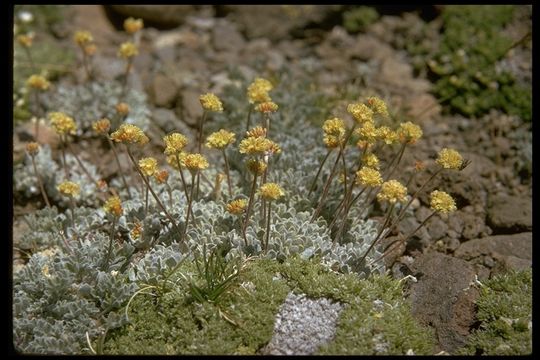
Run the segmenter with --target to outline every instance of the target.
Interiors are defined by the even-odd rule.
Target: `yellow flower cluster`
[[[268,92],[274,88],[270,81],[262,78],[256,78],[248,87],[247,91],[248,99],[251,104],[256,103],[262,103],[272,101],[268,93]]]
[[[73,197],[77,196],[80,192],[80,186],[76,183],[69,181],[64,181],[57,186],[57,190],[64,195],[68,196]]]
[[[372,110],[366,105],[362,103],[352,103],[354,104],[349,104],[347,107],[347,112],[349,112],[359,124],[362,124],[368,122],[373,122],[373,110]]]
[[[246,199],[239,199],[229,202],[226,206],[226,210],[230,213],[236,215],[242,214],[245,210],[247,206],[248,203]]]
[[[99,134],[108,134],[108,133],[110,129],[111,125],[109,120],[105,118],[103,118],[93,123],[92,126],[93,130],[97,132]]]
[[[124,20],[123,26],[125,31],[130,34],[133,34],[140,30],[144,27],[144,24],[142,19],[135,19],[132,17],[130,17]]]
[[[188,140],[186,136],[180,133],[172,133],[163,137],[166,147],[164,153],[167,155],[172,155],[180,153],[187,144]]]
[[[430,195],[431,200],[430,205],[432,209],[438,212],[444,213],[448,213],[456,210],[456,206],[454,200],[450,195],[443,191],[434,190]]]
[[[387,109],[386,103],[381,99],[376,97],[368,97],[366,102],[369,107],[375,112],[373,113],[379,114],[385,116],[389,116]]]
[[[279,145],[273,141],[267,138],[263,137],[248,137],[243,139],[240,143],[239,148],[239,152],[243,154],[248,154],[252,155],[259,154],[270,153],[272,154],[281,152]]]
[[[246,164],[247,167],[250,172],[257,175],[262,175],[267,168],[267,164],[264,161],[255,159],[249,159]]]
[[[379,169],[380,166],[379,161],[379,160],[375,154],[371,153],[367,153],[362,156],[362,163],[366,166],[370,167],[374,169]]]
[[[31,75],[27,80],[27,85],[32,88],[44,91],[48,89],[50,85],[50,82],[44,77],[40,75]]]
[[[282,188],[278,184],[274,183],[265,183],[259,188],[258,193],[260,196],[267,200],[276,200],[285,195],[285,194]]]
[[[151,157],[147,157],[147,158],[140,159],[138,163],[142,173],[147,176],[152,176],[156,173],[158,165],[157,161],[155,158]]]
[[[463,159],[461,155],[457,151],[453,149],[443,148],[439,153],[436,162],[442,167],[446,169],[460,169],[463,163]]]
[[[49,114],[49,120],[50,118],[51,125],[58,134],[76,134],[76,125],[73,119],[65,114],[61,112],[53,112]]]
[[[361,127],[356,129],[355,131],[355,135],[359,136],[361,142],[365,142],[369,144],[373,144],[375,143],[377,139],[379,134],[373,122],[365,122]]]
[[[372,187],[380,186],[383,182],[382,176],[378,170],[369,167],[364,166],[360,170],[356,172],[356,185],[362,185]]]
[[[133,43],[128,41],[121,44],[119,49],[118,52],[118,57],[120,57],[126,59],[132,58],[138,54],[138,50],[137,46]]]
[[[377,129],[377,138],[384,142],[388,145],[399,142],[398,141],[398,137],[397,133],[386,126],[382,126],[378,128]]]
[[[78,45],[82,47],[94,41],[92,34],[88,31],[76,31],[74,35],[74,40]]]
[[[117,196],[113,196],[108,198],[103,207],[105,212],[110,213],[119,218],[122,214],[123,210],[121,202],[121,199]]]
[[[24,34],[22,35],[18,35],[17,38],[17,42],[21,45],[27,48],[30,48],[32,45],[33,40],[33,36],[30,34]]]
[[[115,107],[118,114],[124,116],[128,114],[130,110],[129,105],[123,102],[116,104],[116,107]]]
[[[246,132],[246,137],[256,137],[254,138],[261,137],[266,137],[267,133],[267,130],[261,126],[256,126],[256,127],[251,129]]]
[[[235,134],[226,130],[222,129],[217,132],[215,132],[209,135],[206,142],[206,146],[210,148],[222,149],[236,141]]]
[[[255,108],[256,111],[267,114],[268,113],[276,112],[278,109],[278,105],[271,101],[267,101],[265,102],[259,103]]]
[[[326,120],[323,124],[322,128],[324,133],[323,141],[328,148],[335,148],[343,144],[346,131],[345,126],[345,122],[341,119],[334,117],[334,118]]]
[[[183,157],[182,155],[181,161],[184,166],[191,171],[196,171],[206,169],[209,165],[209,164],[206,158],[202,155],[198,153],[186,153]]]
[[[421,128],[417,125],[410,122],[401,123],[398,130],[397,129],[397,134],[401,143],[412,144],[416,143],[416,142],[423,134]]]
[[[36,155],[39,151],[40,147],[38,143],[36,142],[30,142],[26,144],[26,151],[32,156]]]
[[[203,109],[210,111],[218,112],[222,112],[223,110],[222,102],[220,100],[215,94],[211,93],[207,93],[200,96],[199,99]]]
[[[149,142],[149,139],[140,128],[133,124],[129,124],[123,123],[117,130],[111,134],[111,139],[116,142],[129,143],[138,143],[139,145],[143,145]]]
[[[406,198],[407,192],[406,187],[402,185],[399,181],[395,180],[390,180],[383,183],[381,187],[381,191],[377,194],[377,198],[380,202],[387,201],[393,204],[397,201],[398,202],[404,202]]]

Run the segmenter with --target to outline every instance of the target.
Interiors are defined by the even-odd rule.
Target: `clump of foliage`
[[[478,307],[477,318],[481,322],[479,329],[475,330],[469,338],[467,346],[462,350],[463,354],[474,355],[527,355],[532,353],[532,270],[526,270],[498,275],[484,282],[482,287],[480,296],[476,303]]]
[[[344,12],[343,13],[343,25],[347,31],[351,33],[355,33],[360,32],[365,30],[367,26],[377,21],[379,17],[379,15],[376,9],[372,7],[368,6],[354,6]]]

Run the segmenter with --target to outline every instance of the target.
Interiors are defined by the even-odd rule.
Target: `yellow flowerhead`
[[[256,138],[261,137],[266,137],[267,133],[267,130],[261,126],[256,126],[256,127],[246,132],[246,137],[252,137]]]
[[[154,177],[158,183],[162,184],[167,182],[168,176],[169,176],[169,172],[167,170],[163,169],[156,172],[155,171]]]
[[[105,212],[110,213],[117,217],[121,217],[123,210],[121,202],[121,199],[117,196],[112,196],[108,198],[103,207],[105,211]]]
[[[141,222],[138,221],[134,223],[134,227],[131,229],[130,234],[130,235],[132,239],[136,239],[140,237],[143,230]]]
[[[398,142],[398,137],[397,133],[386,126],[382,126],[378,128],[377,129],[377,135],[378,139],[384,142],[389,145]]]
[[[380,166],[379,161],[379,160],[375,154],[371,153],[367,153],[362,156],[362,162],[364,166],[370,167],[374,169],[379,169]]]
[[[369,97],[366,102],[369,107],[375,112],[373,113],[379,114],[384,116],[388,116],[389,115],[387,109],[386,103],[381,99],[376,97]]]
[[[111,125],[109,120],[105,118],[103,118],[93,123],[92,126],[93,130],[97,132],[99,134],[108,134],[108,133],[110,129]]]
[[[250,172],[257,175],[262,175],[266,169],[267,165],[264,161],[255,159],[249,159],[246,164],[247,167]]]
[[[324,133],[323,140],[325,144],[328,148],[335,148],[343,144],[346,131],[345,123],[342,119],[336,117],[325,121],[322,127]]]
[[[268,93],[268,92],[273,89],[273,85],[268,80],[261,78],[256,78],[248,87],[247,91],[248,99],[251,104],[256,103],[260,103],[272,101]]]
[[[196,171],[206,169],[209,165],[209,164],[206,158],[202,155],[198,153],[186,153],[186,154],[181,160],[184,166],[191,171]]]
[[[441,166],[446,169],[455,169],[459,170],[463,163],[463,159],[461,155],[457,151],[453,149],[443,148],[439,153],[436,162]]]
[[[177,154],[177,155],[169,155],[166,157],[166,161],[169,165],[175,169],[179,170],[179,166],[178,162],[180,162],[180,168],[183,164],[183,160],[186,154],[186,153],[182,151],[178,153]],[[178,155],[178,159],[177,158]]]
[[[130,34],[133,34],[140,30],[144,27],[144,24],[142,19],[135,19],[132,17],[130,17],[124,20],[123,26],[125,31]]]
[[[397,132],[399,139],[400,143],[412,144],[416,143],[416,142],[423,134],[421,128],[417,125],[410,122],[401,123]]]
[[[356,185],[362,185],[372,187],[380,186],[383,182],[382,176],[378,170],[369,167],[364,166],[360,170],[356,172]]]
[[[362,140],[371,144],[375,143],[376,139],[377,141],[378,134],[377,130],[374,125],[373,122],[365,122],[361,127],[355,130],[355,135],[359,136],[361,141]]]
[[[236,215],[238,215],[244,213],[248,203],[249,202],[245,199],[239,199],[229,202],[226,206],[226,210],[230,213]]]
[[[406,187],[402,185],[399,181],[395,180],[390,180],[383,183],[380,191],[377,195],[377,199],[381,202],[383,201],[387,201],[393,204],[397,201],[400,202],[404,202],[406,198],[407,192]]]
[[[222,102],[220,100],[215,94],[211,93],[202,94],[199,98],[201,104],[203,108],[204,109],[209,111],[222,112],[223,110]]]
[[[369,107],[364,104],[360,103],[352,103],[354,104],[349,104],[347,107],[347,111],[353,116],[357,123],[362,124],[368,122],[373,122],[373,111]]]
[[[27,80],[26,84],[30,87],[35,89],[44,91],[48,89],[50,85],[50,82],[44,77],[40,75],[31,75]]]
[[[50,118],[51,125],[58,134],[76,134],[76,125],[73,119],[65,114],[61,112],[53,112],[49,114],[49,120]]]
[[[456,206],[454,200],[450,195],[443,191],[434,190],[430,195],[431,199],[430,204],[431,208],[437,212],[446,213],[452,212],[456,210]]]
[[[32,45],[33,39],[33,35],[29,34],[25,34],[23,35],[18,35],[17,38],[17,42],[21,45],[27,48],[30,48]]]
[[[206,146],[210,148],[223,149],[230,144],[232,144],[236,141],[235,134],[226,130],[222,129],[217,132],[215,132],[209,135],[206,142]]]
[[[285,194],[282,188],[278,184],[274,183],[266,183],[262,185],[261,186],[258,191],[258,195],[262,197],[267,200],[276,200],[285,195]]]
[[[94,40],[92,34],[88,31],[76,31],[74,35],[74,41],[81,47],[93,41]]]
[[[172,155],[180,153],[187,144],[188,140],[186,136],[180,133],[172,133],[163,137],[166,147],[164,153],[167,155]]]
[[[111,134],[110,138],[116,142],[129,143],[138,143],[139,145],[143,145],[149,142],[148,138],[140,128],[133,124],[129,124],[123,123],[117,130]]]
[[[38,143],[36,142],[30,142],[26,144],[26,151],[30,154],[28,155],[35,156],[39,151],[40,147]]]
[[[126,59],[132,58],[138,54],[138,50],[137,46],[133,43],[128,41],[121,44],[119,49],[118,52],[118,57],[120,57]]]
[[[156,159],[152,157],[148,157],[146,158],[140,159],[138,163],[142,173],[146,175],[147,176],[152,176],[156,173],[158,165]]]
[[[276,112],[278,109],[278,105],[271,101],[267,101],[265,102],[259,103],[255,108],[256,111],[267,114],[269,113]]]
[[[247,154],[251,155],[268,153],[277,153],[282,152],[278,144],[267,138],[261,137],[248,137],[243,139],[240,143],[239,148],[239,152],[243,154]]]
[[[119,115],[125,116],[128,114],[129,114],[130,109],[128,104],[123,102],[116,104],[116,110]]]
[[[72,197],[78,196],[80,192],[80,186],[76,183],[69,181],[64,181],[57,186],[57,189],[61,194]]]

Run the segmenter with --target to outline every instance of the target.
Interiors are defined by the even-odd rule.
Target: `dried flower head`
[[[129,41],[121,44],[118,51],[118,57],[120,57],[126,59],[132,58],[138,54],[138,50],[137,46],[133,43]]]
[[[431,208],[437,212],[446,213],[452,212],[456,210],[456,206],[454,200],[450,195],[443,191],[434,190],[430,195],[431,200],[430,203]]]
[[[230,202],[226,205],[226,210],[230,213],[236,215],[238,215],[244,213],[248,203],[249,202],[245,199],[237,199]]]
[[[106,181],[102,179],[99,179],[97,182],[97,186],[99,190],[104,191],[107,189],[108,185]]]
[[[123,123],[117,130],[111,134],[110,138],[115,142],[130,143],[138,143],[139,145],[143,145],[149,142],[149,139],[140,128],[133,124],[129,124]]]
[[[119,115],[125,116],[129,114],[130,109],[128,104],[123,102],[116,104],[116,110]]]
[[[92,56],[95,55],[96,51],[97,51],[97,47],[94,43],[85,45],[83,49],[85,54],[88,56]]]
[[[112,196],[108,198],[103,207],[105,211],[105,212],[110,213],[116,217],[120,217],[122,214],[123,210],[121,202],[121,199],[117,196]]]
[[[395,180],[390,180],[383,183],[380,191],[377,195],[377,199],[381,202],[383,201],[387,201],[393,204],[397,201],[400,202],[404,202],[406,198],[407,192],[406,187],[402,185],[399,181]]]
[[[360,170],[356,172],[356,184],[365,186],[374,187],[381,185],[383,182],[382,176],[378,170],[369,167],[364,166]]]
[[[164,153],[167,155],[172,155],[180,153],[188,143],[188,140],[186,136],[180,133],[172,133],[163,137],[166,147]]]
[[[423,134],[421,128],[417,125],[410,122],[401,123],[397,132],[399,139],[400,143],[412,144],[416,143],[416,142]]]
[[[262,185],[261,186],[258,191],[258,195],[262,197],[267,200],[276,200],[285,195],[285,194],[281,186],[275,183],[266,183]]]
[[[92,34],[88,31],[76,31],[74,35],[74,41],[81,47],[94,41]]]
[[[207,137],[206,146],[210,148],[223,149],[230,144],[232,144],[236,141],[235,134],[229,131],[222,129],[218,131],[211,134]]]
[[[130,17],[124,20],[123,26],[125,31],[130,34],[133,34],[140,30],[144,27],[144,24],[142,19],[135,19],[132,17]]]
[[[262,78],[256,78],[248,87],[247,91],[248,99],[251,104],[255,103],[259,103],[268,102],[272,100],[268,94],[268,92],[274,88],[270,81]]]
[[[354,104],[349,104],[347,107],[347,112],[349,112],[359,124],[362,124],[368,122],[373,122],[373,111],[369,107],[364,104],[360,103],[352,103]]]
[[[167,170],[163,169],[155,172],[154,177],[158,183],[162,184],[167,182],[169,176],[169,172]]]
[[[51,125],[58,134],[76,134],[76,125],[73,119],[65,114],[61,112],[53,112],[49,114],[49,120],[50,118]]]
[[[206,169],[209,165],[209,164],[206,158],[202,155],[198,153],[186,153],[181,159],[182,163],[185,167],[191,171],[196,171]]]
[[[365,122],[361,127],[356,129],[355,131],[355,135],[360,137],[360,140],[362,140],[372,144],[375,143],[378,137],[378,132],[373,123],[374,122]]]
[[[207,93],[200,96],[199,99],[203,109],[210,111],[218,112],[222,112],[223,110],[222,102],[220,100],[215,94],[211,93]]]
[[[44,77],[40,75],[31,75],[27,80],[26,82],[27,86],[28,86],[35,89],[44,91],[49,89],[50,83],[45,77]]]
[[[24,34],[22,35],[18,35],[17,38],[17,42],[21,45],[27,48],[29,48],[32,46],[33,38],[34,36],[31,34]]]
[[[34,156],[39,153],[40,146],[39,145],[37,142],[30,142],[26,144],[26,150],[30,156]]]
[[[369,151],[374,145],[373,143],[363,140],[361,140],[361,139],[357,141],[356,146],[361,150]]]
[[[258,175],[262,175],[266,169],[267,165],[264,161],[255,159],[250,159],[246,162],[246,166],[251,173]]]
[[[368,97],[367,101],[366,102],[369,107],[375,112],[373,113],[379,114],[384,116],[388,116],[389,115],[387,109],[386,103],[381,99],[377,97]]]
[[[103,118],[93,123],[92,126],[93,130],[97,132],[99,134],[108,134],[108,133],[110,129],[111,125],[109,120],[105,118]]]
[[[256,126],[256,127],[246,132],[246,137],[255,137],[253,138],[262,137],[266,137],[267,133],[267,130],[261,126]]]
[[[376,169],[379,169],[380,165],[378,157],[374,154],[370,152],[368,152],[362,156],[362,161],[363,165]]]
[[[415,171],[417,172],[422,171],[425,167],[425,163],[421,161],[417,160],[419,161],[415,161],[414,168]]]
[[[72,197],[78,196],[80,192],[80,188],[79,184],[69,181],[64,181],[57,186],[57,189],[61,194]]]
[[[130,234],[131,238],[134,239],[138,239],[141,235],[143,230],[142,225],[140,221],[138,221],[134,223],[134,227],[131,229]]]
[[[389,145],[398,142],[398,137],[397,133],[386,126],[382,126],[378,128],[377,129],[377,138]]]
[[[156,173],[158,165],[157,161],[155,158],[151,157],[147,157],[147,158],[140,159],[138,163],[142,173],[147,176],[152,176]]]
[[[265,102],[259,103],[255,108],[256,111],[267,114],[268,113],[276,112],[278,109],[278,105],[271,101],[267,101]]]
[[[442,167],[446,169],[454,169],[459,170],[463,163],[463,159],[461,155],[457,151],[453,149],[443,148],[439,153],[436,162]]]

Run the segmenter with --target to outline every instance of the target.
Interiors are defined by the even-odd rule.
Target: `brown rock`
[[[487,220],[489,225],[496,234],[503,234],[514,233],[532,230],[532,199],[524,197],[511,197],[503,194],[501,195],[496,195],[489,198],[489,203],[487,213]]]
[[[173,106],[175,101],[177,97],[178,89],[176,84],[171,78],[161,74],[157,74],[154,78],[151,89],[151,95],[156,106],[165,107],[169,107]]]
[[[187,89],[182,92],[182,99],[180,108],[178,109],[182,115],[181,118],[183,121],[190,125],[197,125],[203,113],[203,110],[199,101],[199,97],[202,93],[199,91],[191,89]]]

